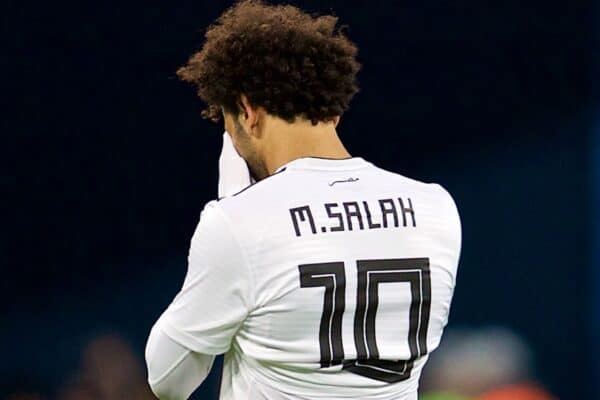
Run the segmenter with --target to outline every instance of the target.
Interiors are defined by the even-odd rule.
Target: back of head
[[[201,50],[193,55],[186,64],[178,70],[178,77],[195,85],[199,96],[208,106],[201,115],[214,121],[219,120],[223,110],[237,115],[242,109],[240,99],[243,94],[254,107],[262,107],[268,114],[292,123],[298,118],[307,119],[314,125],[321,121],[328,121],[346,111],[352,98],[358,91],[356,75],[361,65],[356,61],[357,48],[336,25],[337,17],[329,15],[323,16],[312,16],[291,5],[277,6],[268,5],[259,0],[244,0],[225,11],[207,31],[205,36],[206,40]]]

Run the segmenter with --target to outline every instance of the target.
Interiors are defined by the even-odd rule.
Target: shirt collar
[[[315,157],[303,157],[291,161],[278,168],[275,172],[280,172],[285,169],[299,169],[320,170],[339,171],[360,169],[372,165],[360,157],[354,157],[342,159],[323,158]]]

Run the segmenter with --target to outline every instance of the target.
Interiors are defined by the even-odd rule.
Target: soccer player
[[[417,400],[418,380],[429,353],[438,346],[448,315],[454,288],[461,244],[460,219],[453,199],[440,185],[424,183],[381,169],[361,158],[351,156],[335,131],[340,118],[357,90],[357,48],[336,26],[338,19],[332,16],[311,16],[292,6],[272,6],[253,0],[237,2],[208,29],[204,45],[177,74],[195,85],[199,96],[208,106],[202,115],[216,121],[222,116],[226,130],[220,162],[220,192],[224,197],[205,206],[190,245],[188,271],[181,290],[151,330],[146,350],[150,386],[160,399],[186,399],[205,379],[216,355],[225,354],[220,399],[330,399]]]

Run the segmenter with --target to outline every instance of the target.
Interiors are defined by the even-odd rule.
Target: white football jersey
[[[459,216],[453,199],[440,185],[423,183],[380,169],[360,158],[339,160],[304,158],[287,163],[273,175],[233,196],[206,205],[191,244],[188,272],[182,289],[163,316],[165,332],[173,339],[197,353],[225,355],[220,399],[347,399],[416,400],[419,377],[430,352],[437,347],[447,321],[455,283],[461,243],[461,230]]]

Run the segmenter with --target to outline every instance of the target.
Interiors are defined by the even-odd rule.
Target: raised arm
[[[162,400],[173,400],[186,399],[203,382],[211,368],[214,356],[228,351],[235,334],[241,326],[253,305],[252,294],[252,282],[248,265],[240,247],[235,238],[228,221],[216,202],[210,202],[205,208],[191,242],[187,274],[181,290],[153,327],[146,347],[146,358],[149,384],[156,395]]]

